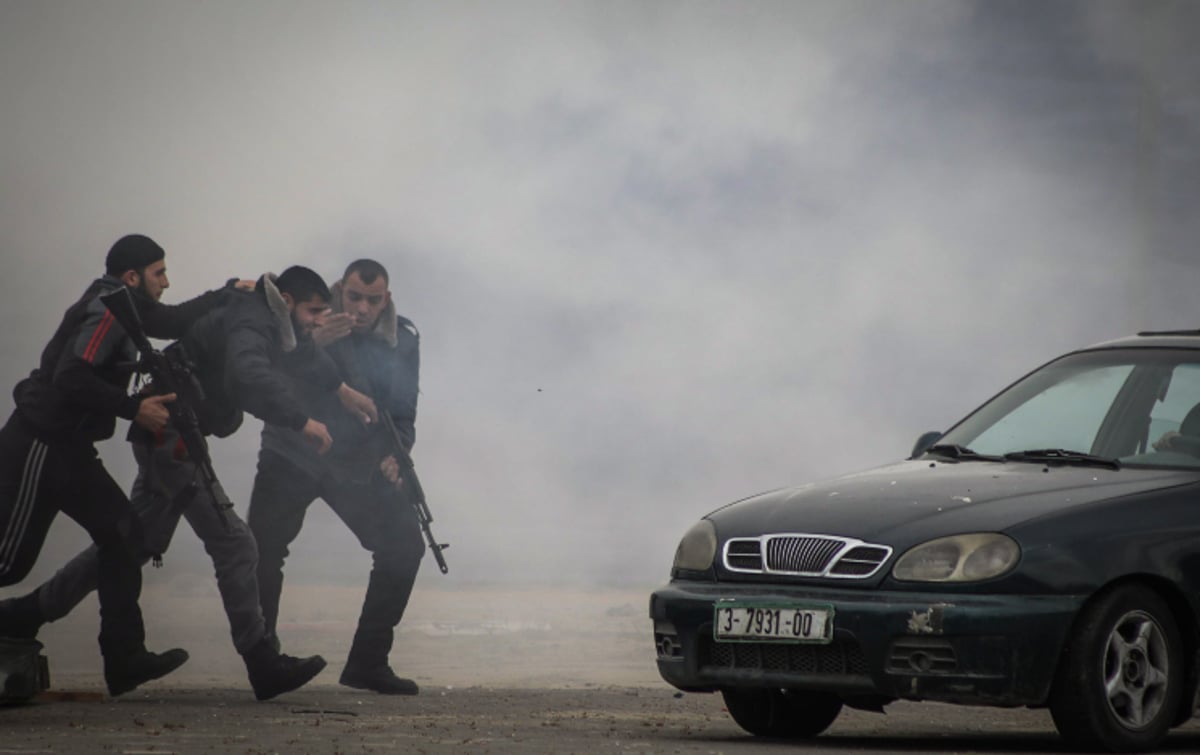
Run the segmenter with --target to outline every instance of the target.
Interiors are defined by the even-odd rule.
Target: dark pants
[[[0,431],[0,586],[14,585],[26,577],[36,561],[54,519],[60,510],[85,529],[97,547],[97,588],[101,619],[99,641],[102,653],[108,658],[119,658],[144,649],[144,627],[138,600],[142,586],[141,562],[144,552],[141,527],[128,498],[103,466],[94,447],[89,444],[47,443],[37,438],[16,411]]]
[[[372,553],[373,563],[364,601],[347,665],[370,667],[386,664],[394,636],[394,627],[400,622],[411,593],[425,546],[415,512],[403,493],[385,483],[361,485],[337,482],[327,475],[317,478],[273,452],[263,450],[260,455],[246,522],[255,536],[259,550],[258,577],[260,596],[268,633],[275,633],[283,581],[283,564],[289,553],[288,547],[301,531],[307,507],[318,497],[325,501],[358,539],[363,547]]]
[[[166,552],[181,517],[186,518],[211,558],[236,649],[244,655],[261,641],[265,633],[256,578],[257,548],[250,530],[231,507],[218,514],[213,501],[214,494],[218,503],[227,504],[229,499],[217,481],[211,494],[200,481],[196,465],[177,445],[179,435],[169,423],[160,436],[138,433],[132,445],[139,472],[131,493],[132,505],[140,521],[147,552],[160,555]],[[50,622],[64,617],[97,586],[97,549],[93,545],[80,553],[39,588],[38,596],[42,617]]]

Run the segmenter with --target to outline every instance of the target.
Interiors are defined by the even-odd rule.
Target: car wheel
[[[788,738],[802,738],[813,737],[824,731],[837,717],[843,706],[842,700],[833,694],[780,689],[758,689],[739,688],[721,690],[730,715],[738,725],[751,734],[758,736]]]
[[[1152,750],[1165,736],[1177,715],[1186,676],[1178,629],[1168,606],[1158,595],[1143,586],[1126,585],[1098,597],[1084,607],[1069,635],[1048,703],[1055,725],[1065,740],[1080,747],[1118,752]]]

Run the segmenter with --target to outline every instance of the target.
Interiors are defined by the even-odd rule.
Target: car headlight
[[[892,571],[892,575],[896,580],[935,582],[968,582],[984,580],[1001,575],[1015,566],[1020,557],[1020,549],[1016,542],[1007,536],[997,533],[974,533],[941,538],[918,545],[908,550],[897,562]]]
[[[672,568],[698,571],[703,571],[710,568],[716,553],[717,543],[715,528],[709,520],[701,520],[687,531],[681,540],[677,548]]]

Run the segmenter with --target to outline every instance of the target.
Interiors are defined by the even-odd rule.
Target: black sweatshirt
[[[310,338],[297,338],[290,317],[270,277],[263,276],[254,292],[237,292],[229,297],[228,305],[199,320],[183,340],[186,350],[195,363],[209,402],[230,412],[243,410],[267,423],[297,430],[304,428],[309,416],[283,370],[284,361],[294,358],[313,363],[314,379],[322,393],[335,391],[342,381],[330,357],[318,351]]]
[[[13,394],[17,410],[39,437],[48,442],[91,443],[112,437],[117,416],[131,421],[136,415],[141,399],[128,395],[129,382],[139,356],[130,338],[99,299],[100,295],[117,290],[125,284],[117,278],[107,275],[92,282],[83,294],[66,312],[56,332],[43,351],[39,366],[15,387]],[[166,339],[180,337],[193,322],[221,303],[221,290],[210,291],[179,305],[166,305],[153,301],[138,291],[131,289],[146,335]]]

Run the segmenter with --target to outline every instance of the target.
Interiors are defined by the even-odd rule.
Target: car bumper
[[[1004,706],[1037,705],[1046,701],[1064,639],[1083,596],[1031,596],[862,591],[804,586],[715,584],[679,580],[656,591],[650,597],[650,617],[654,623],[658,671],[667,682],[684,691],[711,691],[727,687],[770,687],[832,691],[846,697],[928,700]],[[714,603],[722,599],[757,600],[833,605],[833,635],[830,643],[716,642],[713,633]]]

